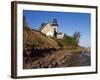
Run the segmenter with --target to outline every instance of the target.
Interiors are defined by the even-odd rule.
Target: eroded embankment
[[[34,57],[24,57],[24,66],[23,68],[26,69],[41,68],[47,68],[62,67],[76,66],[80,66],[80,64],[82,61],[80,59],[80,55],[82,50],[80,49],[65,49],[63,50],[51,51],[49,54],[47,53],[48,54],[43,57],[36,57],[38,58]],[[25,62],[26,60],[29,62]]]

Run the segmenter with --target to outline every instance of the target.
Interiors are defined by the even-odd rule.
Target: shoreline
[[[78,60],[82,51],[82,50],[78,48],[79,49],[71,49],[73,50],[68,49],[60,50],[52,52],[51,53],[46,55],[46,56],[42,58],[38,58],[35,60],[32,58],[30,58],[30,60],[28,64],[25,64],[24,62],[24,67],[22,68],[26,69],[30,69],[43,68],[49,68],[64,67],[81,66],[79,60]]]

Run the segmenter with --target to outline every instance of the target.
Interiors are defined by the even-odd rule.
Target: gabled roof
[[[46,23],[40,27],[39,30],[40,31],[49,23]]]

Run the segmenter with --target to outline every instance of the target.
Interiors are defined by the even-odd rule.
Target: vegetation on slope
[[[52,38],[57,41],[58,45],[61,47],[75,47],[76,45],[75,39],[72,37],[68,36],[65,34],[63,39]]]
[[[55,37],[51,38],[53,37],[49,37],[42,33],[36,30],[30,28],[26,26],[24,26],[24,31],[23,29],[24,32],[23,37],[24,35],[23,40],[24,38],[24,44],[23,42],[24,48],[26,48],[24,47],[31,48],[32,46],[35,47],[69,47],[77,45],[76,44],[76,43],[73,37],[70,37],[66,35],[65,34],[63,39],[58,39]]]
[[[24,44],[23,42],[24,48],[26,48],[24,47],[31,48],[32,46],[35,47],[57,47],[58,45],[58,43],[56,41],[42,33],[36,30],[30,29],[30,28],[25,26],[24,29],[24,36],[23,34],[24,38],[23,37],[24,41]]]

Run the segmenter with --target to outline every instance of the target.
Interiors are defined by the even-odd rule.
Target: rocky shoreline
[[[62,49],[64,50],[59,50],[50,52],[50,54],[48,54],[43,57],[24,57],[23,61],[24,59],[24,64],[23,68],[25,69],[29,69],[44,68],[49,68],[62,67],[66,67],[77,66],[81,66],[80,63],[81,63],[80,56],[82,50],[80,49],[71,49],[73,50],[69,49]]]

